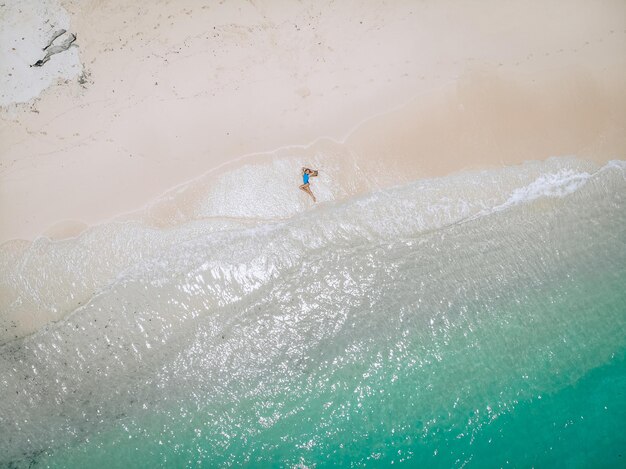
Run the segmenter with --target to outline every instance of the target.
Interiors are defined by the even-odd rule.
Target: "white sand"
[[[167,190],[201,174],[235,160],[238,164],[257,160],[240,156],[282,148],[281,156],[309,160],[335,144],[323,141],[306,150],[302,147],[324,136],[343,143],[332,161],[351,156],[358,167],[376,172],[375,185],[384,185],[405,178],[443,174],[460,169],[572,154],[600,161],[626,157],[626,3],[620,0],[592,2],[410,1],[200,2],[195,0],[142,2],[78,0],[60,2],[70,15],[69,29],[78,34],[77,47],[55,57],[40,69],[27,67],[31,57],[12,62],[17,79],[0,81],[5,99],[20,103],[33,92],[34,74],[42,71],[56,77],[69,73],[78,52],[87,82],[82,84],[76,78],[50,87],[35,100],[21,105],[2,105],[0,131],[0,241],[35,238],[43,233],[62,237],[126,212],[136,211]],[[38,8],[31,11],[39,23],[2,15],[2,54],[14,45],[4,38],[21,34],[56,14]],[[353,181],[344,186],[346,195],[366,188]],[[341,161],[333,167],[349,172]],[[27,9],[39,2],[20,2]],[[245,199],[248,210],[255,199]]]

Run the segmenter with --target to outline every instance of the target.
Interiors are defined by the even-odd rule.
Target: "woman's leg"
[[[316,202],[316,198],[315,197],[310,189],[309,184],[303,184],[299,186],[299,188],[308,194],[313,198],[314,202]]]

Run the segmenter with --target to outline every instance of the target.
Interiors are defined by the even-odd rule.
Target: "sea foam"
[[[234,291],[249,291],[251,285],[269,281],[274,273],[291,267],[311,249],[324,249],[368,241],[384,242],[442,228],[545,197],[563,197],[579,189],[592,177],[603,171],[621,171],[612,163],[599,170],[586,162],[570,158],[555,158],[542,163],[532,162],[518,167],[460,173],[441,178],[421,180],[348,198],[331,168],[325,168],[313,187],[323,202],[313,207],[307,196],[297,189],[298,162],[290,160],[273,161],[266,169],[259,165],[249,165],[221,177],[214,185],[184,188],[166,196],[168,205],[181,205],[176,223],[165,228],[152,227],[138,221],[115,222],[93,227],[75,239],[57,241],[41,238],[27,245],[4,245],[0,251],[0,288],[3,293],[0,304],[0,344],[33,332],[50,322],[57,321],[88,303],[92,297],[121,279],[130,276],[140,276],[165,264],[173,272],[186,273],[189,252],[199,249],[213,253],[211,264],[224,273],[224,290],[215,298],[222,305],[225,297],[239,297]],[[230,197],[226,196],[228,188],[233,188]],[[189,192],[195,193],[190,203]]]

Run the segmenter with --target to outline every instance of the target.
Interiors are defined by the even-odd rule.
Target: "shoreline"
[[[626,7],[613,1],[594,8],[581,2],[564,12],[557,6],[545,7],[545,17],[537,18],[536,29],[548,28],[554,18],[561,17],[560,27],[541,38],[525,38],[527,22],[535,9],[491,4],[494,22],[484,22],[479,11],[445,2],[420,6],[401,1],[378,15],[375,7],[364,9],[358,20],[341,7],[326,14],[321,6],[283,11],[267,1],[255,6],[196,8],[192,1],[177,5],[167,1],[152,11],[118,1],[101,8],[65,1],[74,30],[78,32],[80,56],[90,81],[84,86],[74,81],[46,89],[34,102],[1,113],[0,138],[0,244],[17,239],[34,239],[46,233],[57,236],[142,212],[164,196],[199,179],[206,180],[255,161],[288,156],[314,158],[318,148],[329,147],[336,166],[349,173],[355,169],[376,176],[374,183],[336,175],[348,195],[410,179],[439,176],[468,169],[509,165],[556,156],[576,156],[598,162],[626,158],[626,89],[626,60],[617,53],[626,49],[626,32],[617,15]],[[423,44],[441,41],[436,52]],[[585,36],[578,35],[581,22],[586,25]],[[477,20],[471,28],[463,16]],[[457,50],[455,44],[464,41],[464,50]],[[179,10],[188,14],[171,18]],[[298,197],[296,174],[294,197]]]
[[[264,222],[284,222],[301,215],[302,211],[292,213],[282,217],[262,217],[213,215],[173,221],[168,221],[166,207],[164,216],[162,205],[167,205],[169,195],[175,195],[189,189],[197,189],[200,185],[193,187],[197,183],[201,183],[206,177],[211,175],[210,172],[172,188],[139,209],[117,214],[111,218],[89,225],[78,220],[61,220],[33,239],[11,239],[0,242],[0,251],[6,253],[27,248],[34,243],[42,240],[51,243],[76,241],[88,232],[108,226],[127,223],[158,230],[170,230],[190,223],[206,221],[230,221],[236,223],[255,225]],[[315,209],[328,203],[343,203],[383,191],[395,189],[413,183],[435,183],[448,178],[459,178],[465,176],[475,176],[486,171],[528,169],[528,165],[535,164],[547,166],[549,162],[574,162],[592,171],[589,175],[594,176],[600,171],[613,167],[611,163],[626,164],[626,158],[587,159],[569,155],[551,156],[541,160],[526,160],[504,165],[484,165],[464,168],[444,174],[428,176],[417,179],[394,180],[392,183],[367,190],[356,191],[341,198],[317,202],[308,209]],[[246,157],[258,157],[260,154],[253,154]],[[240,168],[247,163],[241,163]]]
[[[443,154],[453,152],[455,148],[447,148],[430,132],[422,132],[418,135],[431,134],[427,139],[411,140],[414,127],[402,128],[402,122],[429,121],[431,115],[463,107],[457,94],[464,86],[460,81],[439,87],[438,92],[423,93],[413,97],[403,104],[361,120],[340,139],[336,140],[329,137],[319,137],[309,144],[297,145],[285,145],[273,150],[245,154],[223,162],[200,175],[169,188],[140,207],[114,214],[110,217],[89,224],[81,220],[60,220],[32,239],[46,237],[52,240],[59,240],[75,238],[86,229],[103,224],[119,221],[133,220],[147,222],[151,217],[151,212],[171,196],[192,186],[208,187],[221,177],[252,164],[261,168],[281,159],[306,161],[330,148],[329,152],[341,152],[340,159],[358,153],[354,160],[346,162],[345,173],[360,167],[364,173],[376,170],[376,165],[386,173],[384,178],[378,173],[376,183],[359,186],[345,192],[347,197],[413,180],[435,178],[475,170],[515,166],[531,161],[544,161],[549,158],[561,158],[574,157],[601,165],[611,160],[626,160],[626,138],[619,138],[617,129],[613,129],[618,138],[602,140],[593,132],[585,138],[581,122],[573,124],[562,144],[578,146],[581,150],[577,152],[565,146],[558,152],[552,138],[542,145],[536,153],[526,153],[537,157],[520,157],[520,151],[498,155],[495,151],[487,152],[484,145],[471,149],[476,153],[483,152],[482,156],[459,159],[452,158],[441,165],[433,164],[435,160],[428,158],[421,160],[415,157],[416,147],[438,147]],[[439,134],[463,135],[458,116],[439,116]],[[626,121],[626,92],[615,104],[613,111],[622,114],[618,121]],[[489,79],[499,81],[501,86],[516,86],[514,82],[492,74]],[[522,140],[513,128],[512,132],[500,138],[517,138],[519,147]],[[297,174],[294,174],[294,198],[301,196],[297,190]],[[386,146],[389,153],[395,151],[391,159],[380,149]],[[558,101],[558,93],[549,89],[547,93]],[[391,134],[400,146],[389,145]],[[23,239],[2,240],[1,245]],[[171,226],[170,223],[157,222],[155,226]],[[452,121],[456,126],[452,131],[446,126]],[[556,119],[556,130],[563,128]],[[565,89],[564,96],[575,92]],[[476,97],[470,92],[464,99]],[[610,92],[611,100],[619,94]],[[351,184],[343,180],[340,185],[347,186]],[[518,99],[511,92],[507,97]],[[509,109],[505,110],[510,114],[517,111]],[[336,178],[342,180],[342,175],[337,173]],[[554,109],[560,110],[560,106],[555,104]],[[603,127],[602,132],[606,134],[607,127]],[[548,134],[555,129],[545,129]],[[547,94],[544,89],[539,95]],[[374,155],[379,149],[382,154]],[[541,99],[535,99],[535,105]],[[477,114],[481,109],[474,109]],[[395,168],[389,163],[396,163]]]
[[[262,283],[271,283],[272,274],[261,270],[263,280],[254,277],[259,264],[264,265],[280,253],[297,264],[302,250],[345,246],[346,239],[357,241],[355,248],[372,242],[421,244],[425,235],[443,239],[463,223],[489,223],[490,217],[522,211],[540,217],[550,215],[549,207],[582,202],[575,193],[598,190],[610,191],[614,184],[622,184],[626,169],[626,159],[601,165],[571,157],[554,157],[542,162],[530,161],[520,165],[482,170],[467,170],[444,176],[410,182],[312,205],[310,209],[272,218],[230,217],[211,215],[171,222],[155,207],[155,212],[92,226],[72,238],[57,240],[41,237],[34,241],[13,240],[0,245],[0,254],[5,265],[16,267],[12,270],[0,271],[0,307],[4,332],[0,333],[0,347],[15,340],[54,328],[111,290],[141,279],[143,274],[170,275],[170,268],[180,269],[193,264],[199,251],[211,258],[201,268],[237,284],[240,267]],[[191,213],[202,206],[191,205]],[[601,178],[605,181],[599,186],[595,183]]]

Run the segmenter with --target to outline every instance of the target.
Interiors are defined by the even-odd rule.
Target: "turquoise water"
[[[120,467],[126,463],[137,467],[184,467],[229,465],[274,466],[305,465],[378,467],[401,463],[409,466],[434,467],[454,467],[466,465],[481,467],[624,467],[626,438],[624,434],[626,385],[626,362],[623,355],[588,373],[577,382],[556,392],[517,403],[514,409],[495,417],[479,418],[479,412],[469,411],[466,417],[481,423],[468,435],[455,434],[455,426],[445,424],[447,412],[441,412],[444,419],[436,434],[425,437],[421,416],[408,412],[401,415],[385,406],[373,406],[354,414],[352,426],[359,429],[360,437],[356,441],[343,429],[321,444],[297,443],[313,435],[303,429],[285,439],[283,435],[269,432],[263,435],[256,451],[241,443],[233,445],[215,443],[217,435],[208,428],[207,422],[215,419],[210,411],[200,412],[172,427],[172,420],[149,417],[143,423],[152,426],[150,430],[134,426],[101,435],[90,445],[86,444],[53,458],[44,458],[40,465],[54,467]],[[303,426],[320,425],[320,418],[308,416],[298,422],[290,422],[289,430],[294,431],[294,424]],[[372,427],[371,419],[381,419],[380,428]],[[214,442],[202,437],[202,430],[210,435]],[[135,438],[127,438],[132,432]]]
[[[167,248],[133,263],[61,322],[45,327],[36,334],[6,343],[0,350],[0,417],[3,428],[0,463],[20,467],[386,467],[397,464],[413,467],[624,467],[626,408],[626,182],[623,163],[593,170],[572,159],[542,164],[415,183],[344,202],[328,204],[309,214],[248,228],[178,231],[168,233]],[[59,260],[57,244],[37,246],[40,253]],[[118,227],[136,234],[138,227]],[[74,243],[61,249],[79,249]]]

